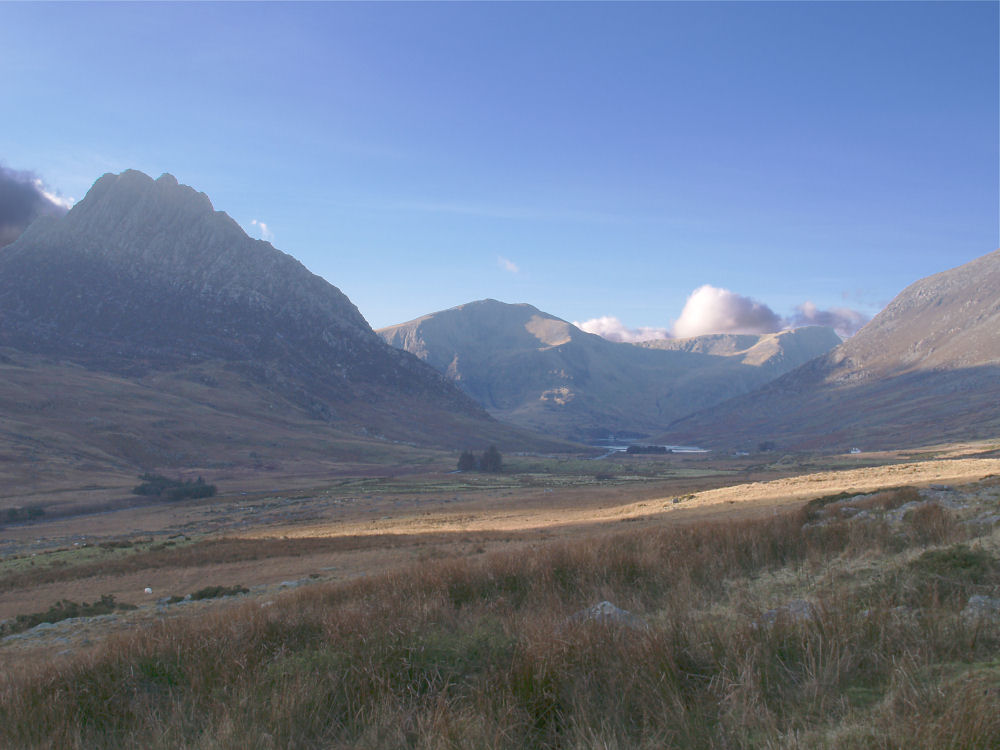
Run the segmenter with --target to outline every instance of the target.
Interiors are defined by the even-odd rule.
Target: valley
[[[509,457],[502,475],[457,473],[449,469],[448,457],[389,476],[301,477],[278,492],[260,487],[260,480],[221,480],[222,494],[201,500],[150,503],[120,490],[119,507],[29,523],[7,524],[0,532],[0,620],[63,600],[90,601],[110,594],[120,602],[149,608],[165,596],[182,596],[203,585],[244,585],[263,595],[290,580],[314,583],[341,581],[427,560],[465,556],[556,541],[582,540],[617,530],[693,524],[720,518],[756,518],[795,508],[814,498],[844,492],[863,493],[896,486],[965,483],[1000,474],[1000,444],[976,443],[945,446],[921,451],[847,455],[720,457],[709,454],[679,454],[669,457],[631,456],[600,460],[581,458]]]
[[[957,731],[974,747],[1000,736],[996,704],[1000,535],[997,350],[998,252],[913,284],[850,340],[823,326],[624,343],[607,340],[529,305],[480,300],[375,332],[343,293],[264,241],[254,240],[204,196],[166,174],[156,180],[132,170],[104,176],[64,217],[40,217],[0,253],[0,740],[3,747],[590,747],[733,747],[892,746],[888,738],[907,737],[906,746],[935,747]],[[948,694],[960,708],[950,720],[913,696]],[[636,453],[594,445],[612,435],[636,441]],[[653,451],[661,445],[699,446],[699,450]]]

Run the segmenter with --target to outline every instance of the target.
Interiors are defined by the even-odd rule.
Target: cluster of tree
[[[8,508],[3,515],[4,520],[9,523],[15,523],[36,520],[44,516],[45,512],[43,508],[39,506],[33,506],[29,507],[20,507]]]
[[[460,456],[457,467],[459,471],[473,471],[477,470],[487,472],[497,473],[502,471],[502,456],[495,446],[490,446],[482,455],[481,457],[477,457],[472,451],[466,450]]]
[[[663,454],[672,453],[673,451],[664,446],[654,445],[631,445],[626,449],[626,453],[631,454]]]
[[[154,496],[173,501],[192,498],[201,498],[215,496],[217,490],[215,485],[208,484],[200,477],[195,480],[175,480],[156,474],[147,473],[140,476],[142,483],[132,489],[132,493],[137,495]]]

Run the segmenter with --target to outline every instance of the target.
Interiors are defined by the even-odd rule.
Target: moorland
[[[990,747],[1000,735],[999,630],[990,614],[969,611],[970,597],[994,595],[1000,576],[1000,445],[976,443],[876,454],[723,457],[707,454],[582,457],[507,456],[502,473],[453,472],[454,455],[442,452],[404,476],[336,476],[278,492],[243,481],[214,496],[6,525],[0,575],[3,628],[0,736],[8,747],[153,747]],[[640,617],[641,626],[575,616],[603,600]],[[86,611],[68,606],[103,602],[114,606]]]

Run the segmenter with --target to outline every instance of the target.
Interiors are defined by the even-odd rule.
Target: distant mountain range
[[[506,447],[553,447],[553,443],[500,424],[447,379],[412,355],[387,346],[371,329],[351,301],[336,288],[266,242],[251,239],[227,214],[215,211],[207,197],[166,174],[155,180],[138,171],[104,175],[65,217],[36,219],[17,240],[0,251],[0,385],[0,458],[39,464],[58,455],[69,464],[132,466],[254,464],[264,455],[317,456],[351,438],[375,438],[457,448],[497,443]]]
[[[717,446],[752,447],[760,441],[772,442],[780,449],[895,448],[933,444],[947,441],[989,438],[1000,435],[1000,250],[963,265],[918,281],[903,291],[858,334],[820,357],[755,391],[675,422],[661,439],[688,441]]]
[[[561,437],[585,440],[613,433],[639,435],[660,431],[680,417],[755,388],[836,346],[841,340],[830,328],[811,327],[760,336],[718,335],[630,344],[611,342],[527,304],[510,304],[484,299],[377,331],[388,343],[413,354],[446,375],[498,419]]]
[[[902,447],[1000,434],[1000,251],[912,285],[858,334],[843,344],[831,329],[807,328],[762,336],[721,335],[630,344],[607,341],[533,307],[483,300],[374,332],[346,295],[268,243],[252,239],[208,198],[165,174],[156,181],[138,171],[103,176],[66,216],[37,218],[17,240],[0,250],[0,498],[28,496],[38,485],[78,487],[83,478],[114,471],[121,477],[160,467],[299,472],[300,467],[391,462],[404,445],[480,449],[494,442],[504,451],[573,449],[565,442],[625,433],[657,442],[752,448],[764,440],[784,449]]]

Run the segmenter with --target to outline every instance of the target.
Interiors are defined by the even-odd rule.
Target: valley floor
[[[973,444],[905,454],[773,458],[769,463],[707,457],[622,459],[612,462],[517,457],[500,476],[433,471],[396,477],[342,478],[281,493],[244,489],[219,497],[9,526],[0,531],[0,656],[7,669],[0,688],[0,718],[37,713],[48,730],[8,724],[8,746],[115,746],[115,739],[157,736],[156,722],[168,724],[158,746],[403,747],[670,747],[987,747],[1000,737],[1000,668],[996,663],[1000,624],[966,613],[971,596],[1000,597],[1000,459],[993,444]],[[250,629],[252,642],[266,618],[280,652],[306,661],[261,663],[247,669],[281,689],[317,670],[322,685],[325,661],[363,647],[337,613],[362,607],[373,638],[404,638],[391,649],[423,644],[406,676],[370,673],[346,698],[331,682],[327,699],[348,713],[326,725],[305,705],[260,720],[223,701],[200,713],[201,729],[170,713],[203,698],[195,664],[177,666],[186,677],[116,700],[131,704],[170,699],[145,718],[105,717],[97,735],[86,729],[83,702],[63,681],[86,679],[87,671],[163,658],[163,649],[195,653],[208,628]],[[638,641],[614,628],[567,641],[558,622],[604,598],[631,610],[649,626]],[[910,713],[925,710],[922,689],[967,702],[953,711],[955,743],[948,744]],[[650,658],[671,685],[638,684],[614,659]],[[573,687],[598,676],[621,686],[621,707],[600,716],[600,686]],[[110,611],[57,622],[65,602],[113,602]],[[36,702],[48,689],[63,691],[62,720]],[[679,639],[678,627],[703,629],[703,640]],[[235,673],[226,695],[252,689]],[[273,725],[272,743],[247,738]],[[237,661],[248,645],[221,643]],[[222,739],[224,722],[235,723],[231,741]],[[910,745],[892,739],[906,725]],[[866,661],[860,647],[885,651]],[[302,639],[301,628],[328,635]],[[392,658],[358,651],[358,659]],[[548,673],[557,662],[565,677]],[[307,714],[308,733],[297,734]]]

